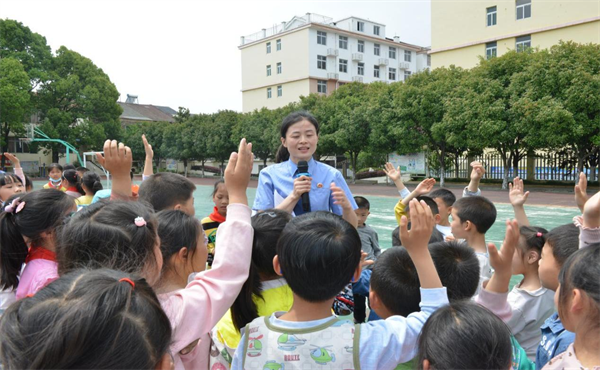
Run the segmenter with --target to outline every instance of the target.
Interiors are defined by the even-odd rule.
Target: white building
[[[304,16],[293,18],[289,21],[251,35],[241,37],[242,75],[243,111],[247,112],[264,107],[274,109],[299,100],[300,96],[316,93],[329,94],[343,84],[354,81],[368,83],[376,81],[391,82],[403,81],[412,74],[429,67],[428,48],[401,42],[399,37],[386,38],[386,25],[352,16],[335,22],[329,17],[308,13]]]

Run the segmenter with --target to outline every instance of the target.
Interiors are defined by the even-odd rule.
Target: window
[[[363,76],[364,74],[364,63],[358,63],[358,73],[357,71],[358,75],[359,75]]]
[[[344,36],[339,36],[339,48],[342,49],[348,49],[348,37]]]
[[[326,43],[327,37],[327,33],[322,31],[317,31],[317,44],[323,45],[327,45],[327,41]]]
[[[516,3],[516,19],[518,20],[528,18],[532,17],[531,16],[531,0],[517,0]]]
[[[360,40],[358,40],[358,52],[363,53],[364,53],[364,50],[365,46],[364,41]]]
[[[278,62],[277,65],[277,74],[281,74],[282,72],[282,66],[281,62]]]
[[[317,89],[318,93],[322,93],[325,94],[327,93],[327,82],[323,80],[318,80],[317,83]]]
[[[326,56],[317,55],[317,68],[325,70],[326,68]]]
[[[526,35],[528,36],[524,36],[516,38],[516,48],[517,52],[521,52],[525,50],[526,49],[531,47],[531,35]]]
[[[486,58],[489,59],[490,59],[497,56],[497,42],[489,42],[491,43],[486,43]]]
[[[497,21],[497,7],[495,6],[493,7],[487,8],[487,27],[496,25]]]
[[[266,53],[271,53],[271,44],[272,43],[268,42],[266,44]]]
[[[431,55],[427,55],[427,66],[431,66]]]
[[[378,44],[374,44],[374,55],[380,56],[378,55],[380,55],[380,45]]]
[[[267,99],[270,99],[272,96],[272,92],[271,88],[267,88]]]
[[[278,97],[282,97],[282,87],[281,85],[277,87],[277,95]]]
[[[380,76],[380,67],[376,65],[374,67],[374,76],[375,78],[379,78]]]
[[[404,80],[406,80],[410,77],[411,73],[411,71],[404,71]]]
[[[340,59],[339,62],[339,72],[346,73],[348,72],[348,61],[343,59]]]
[[[396,80],[396,68],[389,68],[389,80]]]
[[[276,50],[279,51],[281,50],[281,39],[277,39],[279,40],[276,40]]]
[[[380,35],[380,26],[374,26],[373,31],[374,35]]]
[[[267,65],[266,69],[267,71],[267,76],[271,76],[271,65]]]
[[[364,22],[359,22],[361,21],[357,22],[357,31],[364,32]]]
[[[407,62],[411,62],[411,60],[412,52],[408,50],[405,50],[404,53],[404,61]]]
[[[394,47],[389,47],[389,58],[392,59],[396,59],[396,48]]]

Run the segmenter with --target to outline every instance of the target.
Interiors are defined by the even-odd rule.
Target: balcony
[[[327,51],[327,56],[331,56],[336,57],[339,55],[339,50],[334,48],[329,48]]]
[[[361,53],[353,53],[352,56],[352,60],[355,61],[362,61],[363,59],[363,54]]]
[[[410,69],[410,63],[406,62],[400,62],[399,64],[399,68],[405,70]]]
[[[328,73],[327,76],[328,79],[333,80],[339,80],[339,74],[337,73]]]
[[[352,76],[352,81],[354,82],[358,82],[362,83],[363,81],[363,77],[361,76],[354,76],[353,78]]]
[[[383,66],[387,66],[389,64],[389,60],[386,58],[379,58],[378,63],[378,65]]]

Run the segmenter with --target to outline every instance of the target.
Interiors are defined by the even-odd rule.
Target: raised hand
[[[235,203],[248,204],[246,192],[249,183],[254,161],[254,156],[252,152],[252,143],[247,143],[244,137],[240,142],[238,152],[233,152],[231,155],[224,174],[226,187],[229,194],[230,204]]]
[[[523,206],[527,200],[530,191],[524,192],[524,187],[523,180],[518,177],[514,177],[513,183],[509,183],[509,198],[510,202],[513,207],[518,206]]]
[[[21,166],[20,164],[20,160],[14,155],[10,153],[6,152],[5,151],[4,155],[13,165],[13,169],[20,168]]]
[[[389,178],[393,181],[395,182],[401,179],[401,175],[400,166],[397,167],[399,168],[394,168],[394,166],[389,162],[388,161],[385,165],[384,171]]]
[[[414,199],[409,202],[411,217],[411,229],[408,231],[408,219],[403,215],[400,221],[400,235],[402,243],[409,253],[425,248],[426,249],[434,227],[435,227],[435,222],[430,207],[423,201],[419,202],[418,200]]]
[[[115,140],[106,140],[104,144],[104,155],[96,152],[96,157],[98,161],[113,177],[112,190],[111,188],[113,194],[127,197],[131,197],[131,179],[130,174],[132,163],[132,156],[130,148],[121,143],[119,143]]]
[[[470,164],[472,168],[471,174],[470,176],[471,180],[475,180],[478,181],[482,178],[486,171],[482,163],[478,161],[475,161],[471,163]]]
[[[584,206],[588,199],[587,190],[587,177],[582,171],[579,175],[579,179],[577,183],[574,188],[575,198],[576,203],[579,209],[583,212]]]
[[[500,250],[500,252],[493,243],[488,243],[488,249],[490,264],[495,271],[487,285],[486,290],[498,293],[506,293],[508,290],[510,279],[512,275],[512,262],[515,250],[518,244],[520,236],[520,231],[518,222],[515,220],[507,220],[505,237]]]
[[[583,208],[583,226],[590,228],[596,228],[600,227],[600,192],[597,192],[596,194],[587,200]]]
[[[152,145],[148,142],[146,137],[144,133],[142,136],[142,137],[145,153],[146,157],[149,158],[147,157],[153,158],[153,152]]]
[[[429,193],[433,188],[436,182],[437,181],[433,178],[429,178],[420,182],[417,186],[414,191],[415,192],[417,196],[423,195]]]

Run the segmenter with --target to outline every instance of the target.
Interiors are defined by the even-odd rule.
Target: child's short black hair
[[[211,198],[215,198],[214,197],[218,190],[220,184],[223,184],[224,186],[225,182],[224,179],[220,179],[214,183],[213,190],[211,194]]]
[[[553,256],[558,264],[562,266],[567,259],[569,257],[579,249],[579,229],[572,223],[559,226],[551,230],[547,235],[546,241],[552,249]]]
[[[420,295],[420,284],[417,272],[413,262],[405,248],[394,247],[381,254],[374,265],[370,283],[372,289],[379,297],[387,309],[395,315],[407,316],[412,313],[419,311]],[[479,262],[474,251],[463,243],[454,242],[437,242],[429,245],[429,250],[443,286],[447,288],[448,296],[450,301],[469,299],[475,294],[479,281]]]
[[[151,204],[155,211],[158,212],[165,209],[169,209],[178,204],[182,204],[186,202],[191,198],[196,186],[188,179],[182,175],[171,173],[156,173],[142,182],[139,189],[139,199]]]
[[[449,190],[444,188],[440,188],[435,190],[434,190],[427,194],[427,195],[433,199],[438,198],[442,199],[442,200],[447,207],[453,206],[453,205],[456,201],[456,196]]]
[[[160,239],[160,247],[163,258],[163,273],[173,268],[171,261],[171,257],[179,252],[184,246],[188,251],[188,258],[191,259],[196,252],[198,247],[198,241],[199,235],[204,232],[198,219],[179,210],[164,210],[156,214],[158,221],[158,235]]]
[[[493,203],[485,197],[479,196],[471,196],[469,197],[464,197],[456,201],[453,207],[462,223],[469,221],[475,225],[479,233],[484,234],[489,230],[496,220],[497,212]]]
[[[355,196],[354,199],[358,207],[358,209],[363,209],[370,210],[370,205],[369,201],[365,198],[361,196]]]
[[[443,242],[445,239],[443,233],[442,233],[436,228],[435,227],[432,231],[431,238],[430,236],[429,244],[439,242]],[[399,226],[393,230],[392,235],[392,246],[395,247],[402,246],[402,242],[400,238],[399,231]],[[411,223],[409,222],[407,226],[410,231],[410,229]]]
[[[360,262],[361,254],[361,242],[356,228],[338,216],[329,212],[319,211],[304,214],[293,219],[286,226],[277,244],[277,253],[283,275],[293,292],[301,298],[310,302],[321,302],[334,298],[351,280]]]
[[[67,164],[63,167],[64,169],[64,171],[73,170],[74,170],[75,172],[76,168],[73,164]]]
[[[87,169],[89,168],[83,167],[77,167],[76,171],[78,172],[85,173],[91,170]]]
[[[58,163],[51,163],[48,167],[48,172],[55,168],[63,172],[63,166]]]

